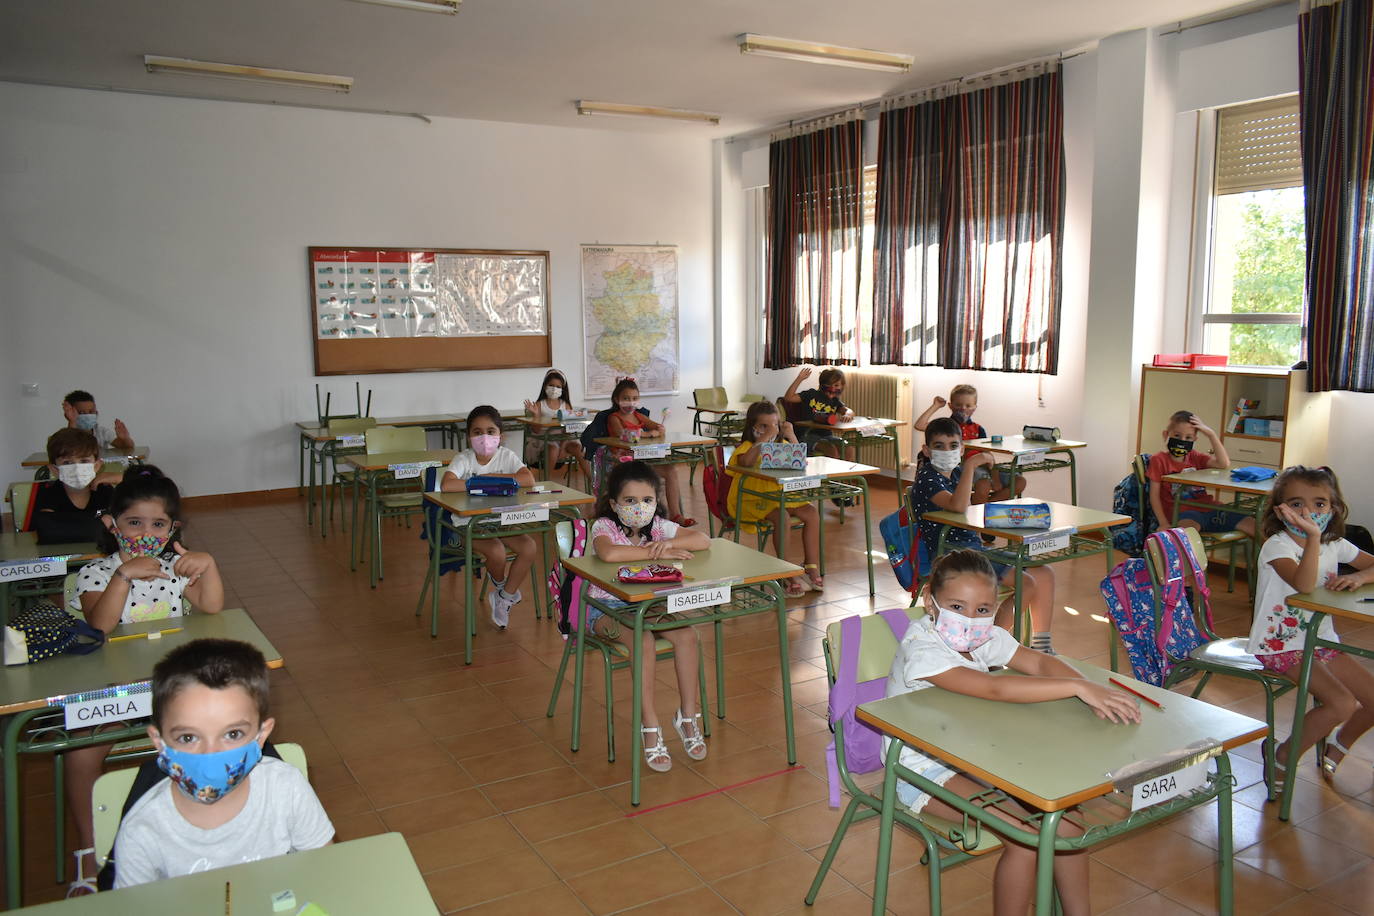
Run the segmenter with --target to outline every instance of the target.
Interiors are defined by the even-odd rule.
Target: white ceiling
[[[1199,16],[1233,5],[1235,0],[856,0],[467,0],[457,16],[434,15],[346,0],[6,0],[0,8],[0,80],[21,81],[553,125],[695,132],[706,137],[728,135],[1077,47],[1114,33]],[[911,74],[896,75],[738,54],[735,37],[744,31],[912,54],[916,62]],[[352,76],[356,81],[350,94],[145,72],[141,58],[146,53]],[[720,127],[577,116],[571,103],[580,98],[712,111],[722,115]]]

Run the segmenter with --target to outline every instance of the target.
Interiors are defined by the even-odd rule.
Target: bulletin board
[[[308,256],[315,375],[327,375],[551,366],[551,337],[549,327],[549,252],[539,251],[349,247],[309,247]]]

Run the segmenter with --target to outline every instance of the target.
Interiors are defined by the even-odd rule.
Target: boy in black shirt
[[[100,448],[94,434],[81,429],[65,428],[53,434],[47,442],[49,469],[54,479],[38,483],[33,502],[33,512],[30,522],[40,544],[77,542],[96,540],[102,530],[96,514],[108,507],[114,484],[121,478],[120,473],[101,473]]]
[[[840,397],[844,390],[845,380],[843,372],[832,366],[821,371],[818,378],[818,387],[798,392],[800,385],[812,375],[812,368],[803,367],[783,397],[790,420],[794,422],[808,422],[832,424],[853,418],[853,412],[845,406]],[[809,446],[809,452],[855,461],[856,449],[828,430],[804,427],[803,441]]]

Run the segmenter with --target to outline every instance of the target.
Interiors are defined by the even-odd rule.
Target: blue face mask
[[[261,749],[255,739],[241,746],[214,753],[198,754],[180,750],[164,744],[157,758],[158,766],[188,798],[203,804],[212,804],[222,798],[243,782],[262,757]]]
[[[1321,513],[1313,513],[1309,514],[1309,519],[1317,526],[1320,531],[1325,531],[1332,517],[1332,512],[1328,511]],[[1291,524],[1285,522],[1285,528],[1293,535],[1298,538],[1305,538],[1307,535],[1303,530]]]
[[[77,428],[82,430],[91,431],[95,430],[98,426],[99,415],[96,413],[78,414],[76,420]]]

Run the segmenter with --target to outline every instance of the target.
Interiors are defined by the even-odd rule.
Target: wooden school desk
[[[38,545],[35,531],[16,532],[7,530],[0,533],[0,567],[13,563],[21,564],[39,559],[62,558],[67,559],[66,570],[70,571],[103,556],[95,543],[90,542]],[[0,629],[7,625],[14,587],[26,579],[12,579],[0,572]]]
[[[1069,468],[1071,481],[1071,503],[1077,505],[1077,487],[1075,450],[1086,447],[1086,442],[1062,439],[1051,441],[1028,439],[1022,435],[1004,436],[1001,443],[993,444],[991,438],[968,440],[963,443],[966,448],[975,449],[1010,458],[1009,466],[989,467],[989,471],[1010,470],[1013,480],[1033,471],[1049,471],[1065,467]],[[1062,458],[1050,457],[1054,454],[1063,454]]]
[[[1365,658],[1374,658],[1374,650],[1353,644],[1321,639],[1318,634],[1322,620],[1327,614],[1337,618],[1337,628],[1344,622],[1357,626],[1374,622],[1374,583],[1352,591],[1333,591],[1320,587],[1312,592],[1292,595],[1287,600],[1287,607],[1307,612],[1309,618],[1297,686],[1295,705],[1291,735],[1300,735],[1305,718],[1312,664],[1317,647],[1331,648]],[[1293,787],[1298,778],[1296,765],[1290,761],[1281,796],[1279,819],[1287,822],[1291,812]]]
[[[107,448],[101,450],[101,458],[103,463],[141,463],[146,461],[151,451],[150,447],[139,445],[135,445],[129,448]],[[39,468],[49,464],[46,450],[29,454],[20,464],[26,468]]]
[[[471,664],[473,659],[473,639],[476,633],[476,600],[473,575],[473,540],[528,534],[546,535],[562,520],[579,517],[580,507],[594,504],[595,496],[543,480],[511,497],[472,496],[465,492],[427,492],[422,496],[427,503],[440,507],[438,532],[432,532],[429,538],[431,601],[431,636],[437,638],[440,603],[440,569],[443,563],[463,559],[462,579],[464,584],[465,644],[465,664]],[[534,521],[515,522],[506,512],[547,509],[547,517]],[[538,611],[539,594],[536,590],[530,597]],[[454,534],[459,542],[446,544],[448,533]],[[465,521],[461,524],[453,522],[454,515]],[[422,587],[421,606],[425,599]]]
[[[652,466],[683,464],[691,466],[706,462],[708,451],[716,445],[716,439],[699,435],[667,429],[660,436],[644,437],[636,444],[627,443],[615,437],[600,437],[592,440],[600,446],[623,450]],[[646,457],[662,451],[666,447],[667,455],[660,454],[656,457]],[[597,462],[593,462],[594,469],[600,466]]]
[[[793,421],[793,427],[800,431],[798,436],[799,440],[804,440],[804,433],[811,430],[819,430],[826,431],[844,440],[846,444],[854,446],[890,443],[893,451],[893,472],[900,474],[901,467],[900,444],[898,430],[912,428],[910,422],[887,418],[856,417],[833,425],[808,421]],[[882,434],[875,434],[878,427],[882,427]]]
[[[522,416],[517,420],[523,429],[526,438],[538,446],[538,464],[543,478],[550,478],[553,469],[547,466],[548,450],[553,445],[568,441],[577,441],[592,417],[542,417]]]
[[[643,756],[641,677],[643,633],[681,627],[684,623],[713,625],[716,638],[717,716],[725,717],[724,657],[721,651],[722,621],[735,617],[771,612],[777,614],[779,660],[788,763],[794,765],[796,758],[785,599],[778,581],[803,574],[802,568],[722,538],[713,538],[708,549],[696,552],[692,560],[680,561],[685,580],[681,586],[620,582],[617,577],[621,564],[604,562],[591,553],[561,560],[567,569],[627,604],[618,606],[592,597],[590,591],[584,591],[584,603],[595,607],[635,633],[630,645],[632,690],[631,804],[639,805]],[[667,591],[687,592],[713,586],[729,586],[729,602],[671,614],[664,612]],[[574,691],[581,691],[583,681],[584,651],[575,651]],[[584,606],[579,626],[583,636],[588,615]],[[573,721],[573,733],[577,735],[580,723]]]
[[[218,914],[225,910],[226,882],[230,885],[233,914],[272,914],[271,897],[282,890],[292,890],[297,905],[282,916],[289,916],[308,901],[319,905],[332,916],[429,916],[438,912],[403,836],[393,832],[237,865],[148,883],[115,891],[83,896],[26,909],[49,916],[128,916],[132,914]]]
[[[1150,825],[1177,812],[1217,800],[1220,913],[1229,914],[1233,909],[1232,877],[1231,771],[1227,751],[1265,736],[1266,723],[1175,693],[1136,682],[1124,675],[1112,675],[1164,706],[1163,710],[1141,702],[1141,724],[1115,724],[1100,719],[1077,698],[1031,704],[988,701],[934,687],[858,706],[856,717],[893,738],[886,756],[873,903],[874,915],[885,912],[897,775],[1000,835],[1038,850],[1035,913],[1052,913],[1054,851],[1082,849]],[[1144,779],[1169,772],[1214,755],[1215,765],[1200,788],[1131,813],[1123,820],[1101,819],[1077,839],[1057,838],[1057,829],[1066,809],[1125,790],[1124,805],[1130,811],[1132,786]],[[1035,831],[1011,828],[992,814],[898,764],[899,753],[905,744],[992,785],[994,803],[1016,800],[1037,812],[1026,819],[1037,825]],[[1086,677],[1103,684],[1110,672],[1070,660]],[[1135,767],[1145,761],[1159,766]]]
[[[1023,610],[1023,569],[1104,553],[1108,574],[1113,566],[1112,538],[1106,529],[1131,522],[1130,517],[1050,501],[1052,524],[1051,529],[990,527],[984,524],[984,504],[970,506],[965,512],[935,511],[925,513],[923,517],[942,526],[935,552],[930,557],[931,561],[942,554],[949,528],[958,528],[1007,540],[1006,546],[985,548],[988,559],[1013,567],[1015,572],[1014,595],[1015,620],[1012,632],[1022,640]],[[1109,637],[1112,667],[1116,665],[1116,640],[1113,632]],[[1029,497],[998,502],[1016,504],[1031,504],[1043,502]],[[1101,538],[1085,537],[1086,532],[1102,532]]]
[[[861,498],[864,515],[864,528],[870,596],[875,593],[872,553],[872,526],[866,476],[879,473],[880,468],[827,457],[807,458],[806,469],[802,471],[731,465],[728,471],[740,474],[743,478],[737,492],[733,515],[739,520],[745,494],[776,502],[779,508],[785,508],[787,502],[801,500],[816,503],[820,518],[819,541],[821,574],[825,572],[824,537],[824,512],[821,503],[827,499]],[[753,489],[748,484],[749,479],[766,480],[779,484],[778,490]],[[738,543],[742,526],[736,523],[733,539]]]
[[[424,468],[432,466],[444,467],[451,462],[456,452],[451,449],[430,450],[371,453],[344,456],[340,461],[357,471],[353,476],[352,529],[350,536],[350,570],[356,570],[356,558],[362,524],[358,512],[360,484],[364,492],[364,502],[370,551],[370,584],[375,589],[384,575],[379,497],[379,484],[394,481],[397,471],[419,469],[415,478],[418,484],[422,481]],[[417,488],[415,495],[420,496]]]
[[[20,901],[21,860],[20,787],[18,756],[22,753],[57,753],[85,746],[109,744],[145,735],[147,719],[134,720],[94,735],[73,736],[65,729],[62,709],[66,703],[109,693],[145,692],[155,664],[173,648],[199,638],[233,639],[251,643],[265,655],[269,668],[282,668],[282,657],[243,609],[229,609],[216,614],[191,614],[180,617],[117,626],[102,649],[87,655],[66,655],[23,666],[7,666],[0,670],[0,716],[6,717],[3,749],[7,908],[16,908]],[[43,728],[24,731],[40,715],[44,716]],[[142,637],[155,632],[164,634],[155,640]],[[59,843],[64,832],[61,821],[57,827]],[[64,817],[59,799],[58,817]]]

